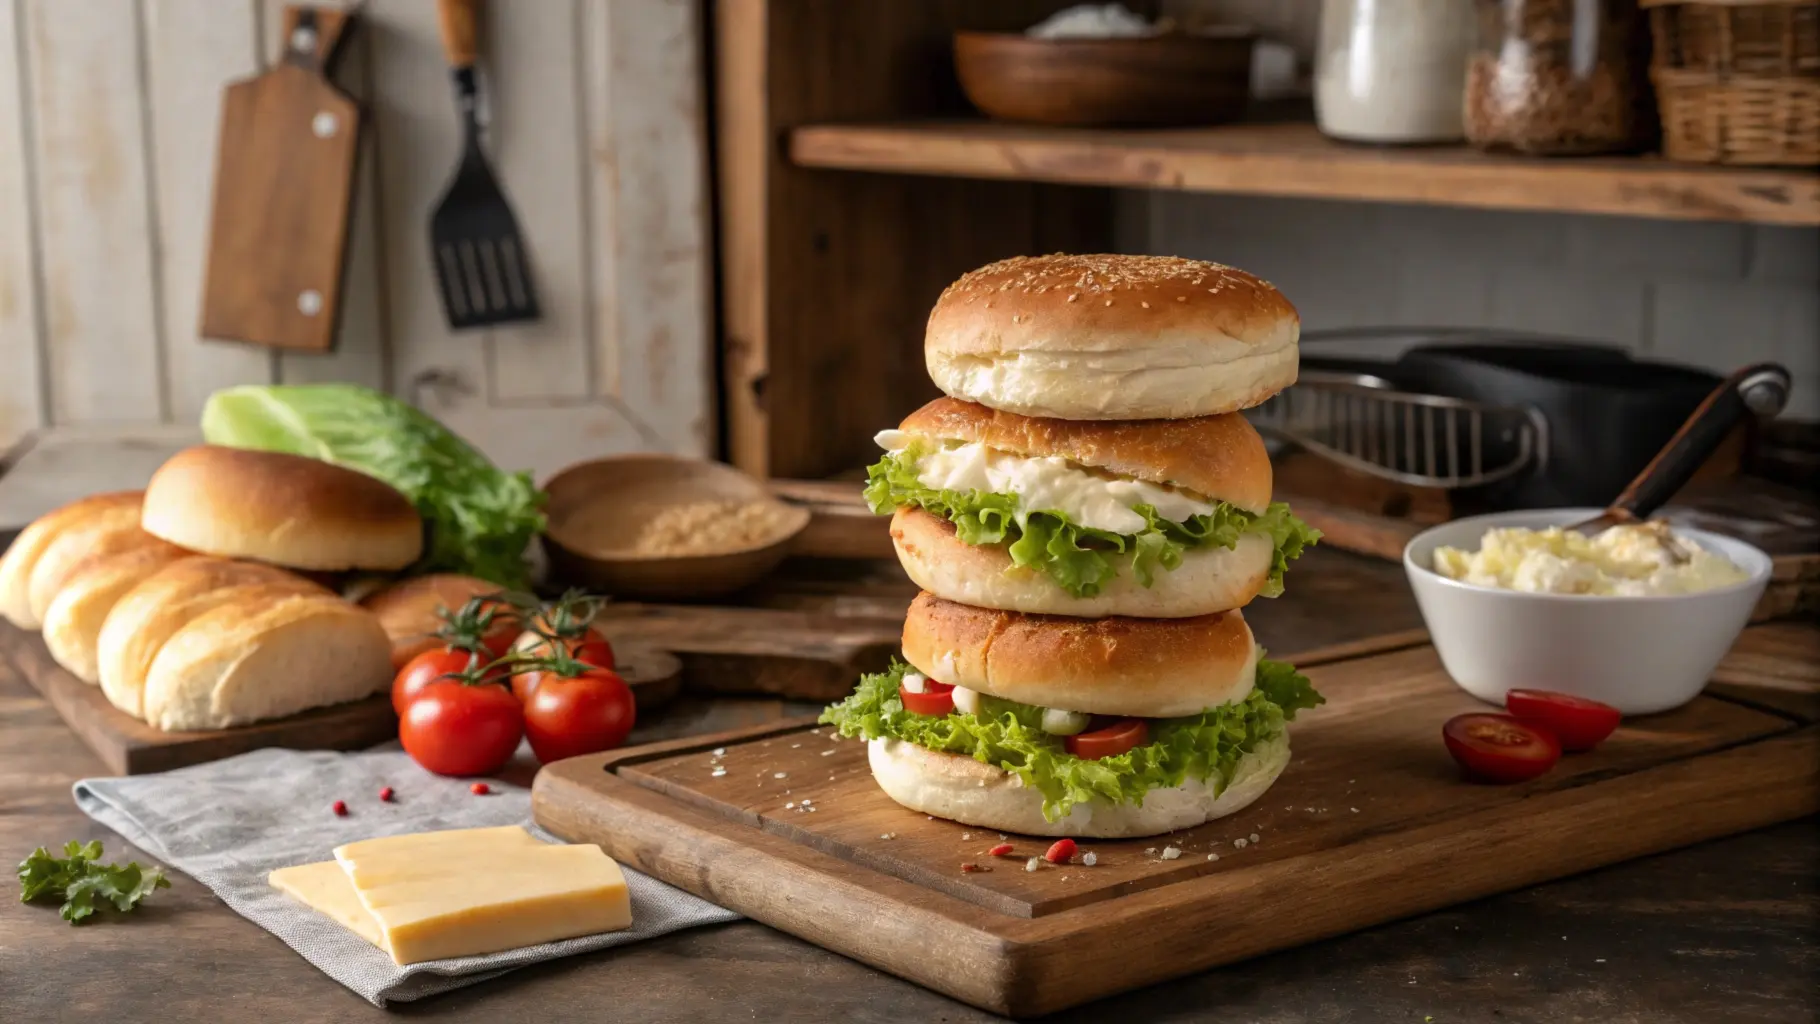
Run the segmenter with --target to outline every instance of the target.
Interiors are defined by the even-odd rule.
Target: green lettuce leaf
[[[886,672],[863,676],[853,695],[825,710],[820,719],[846,737],[898,739],[937,751],[967,756],[1017,775],[1044,797],[1043,815],[1051,822],[1067,815],[1074,805],[1099,797],[1115,803],[1141,803],[1149,790],[1177,786],[1185,780],[1212,781],[1216,794],[1232,782],[1234,769],[1244,755],[1279,735],[1297,710],[1322,703],[1305,678],[1288,665],[1267,661],[1259,663],[1259,686],[1244,701],[1212,708],[1192,717],[1151,720],[1151,742],[1116,757],[1092,760],[1068,754],[1061,738],[1041,731],[1042,709],[981,694],[979,716],[957,710],[941,718],[907,712],[898,694],[906,666],[895,662]]]
[[[427,414],[394,397],[356,385],[331,384],[290,386],[238,386],[214,392],[201,415],[203,435],[212,444],[306,455],[360,471],[389,483],[413,501],[428,526],[425,552],[414,572],[462,572],[516,589],[529,582],[524,552],[545,524],[541,509],[545,496],[534,485],[528,473],[508,473],[497,468],[479,452]]]
[[[1272,569],[1260,593],[1266,597],[1281,596],[1287,564],[1319,540],[1321,533],[1295,517],[1286,503],[1274,502],[1257,515],[1220,501],[1212,512],[1181,523],[1161,518],[1152,506],[1140,505],[1132,509],[1146,519],[1146,529],[1130,536],[1079,526],[1056,511],[1019,509],[1017,496],[976,491],[939,490],[922,485],[915,470],[922,451],[917,445],[888,454],[870,468],[864,495],[874,512],[883,515],[900,506],[916,505],[953,523],[960,541],[977,546],[1011,541],[1007,550],[1015,566],[1038,568],[1075,597],[1094,597],[1122,566],[1129,568],[1142,586],[1151,586],[1158,572],[1177,569],[1186,550],[1203,547],[1234,547],[1244,532],[1267,534],[1273,543]]]

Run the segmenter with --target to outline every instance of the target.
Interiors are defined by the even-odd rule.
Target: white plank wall
[[[281,0],[0,0],[0,452],[30,431],[191,424],[211,391],[232,383],[351,381],[385,388],[421,404],[505,465],[545,474],[587,455],[646,448],[705,455],[712,448],[711,323],[699,0],[543,0],[490,4],[481,43],[490,153],[529,241],[544,320],[455,335],[443,321],[427,257],[427,220],[460,155],[460,131],[430,0],[371,0],[336,81],[368,104],[368,134],[359,159],[338,349],[330,355],[287,353],[197,337],[221,87],[269,65],[280,51]]]

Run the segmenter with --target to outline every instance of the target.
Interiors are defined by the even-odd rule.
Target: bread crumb
[[[1259,835],[1255,832],[1250,834],[1248,838],[1250,843],[1255,844],[1259,843],[1261,841]]]
[[[1179,858],[1182,852],[1179,848],[1172,846],[1167,846],[1162,851],[1160,856],[1162,860],[1173,860]]]
[[[1041,857],[1030,857],[1026,862],[1025,867],[1025,871],[1029,873],[1035,872],[1040,869],[1041,861]]]
[[[1240,838],[1233,841],[1233,844],[1236,849],[1243,849],[1248,845],[1248,841],[1244,838]]]
[[[1207,861],[1216,861],[1220,859],[1218,853],[1209,853],[1205,856]]]
[[[1097,865],[1097,854],[1093,852],[1088,852],[1082,855],[1081,863],[1085,866],[1091,867]]]
[[[746,550],[762,546],[778,536],[786,522],[784,505],[770,500],[743,501],[696,501],[660,507],[642,524],[627,549],[603,545],[604,550],[643,556],[669,557],[699,555]],[[584,521],[571,524],[576,536],[599,536],[601,532]]]

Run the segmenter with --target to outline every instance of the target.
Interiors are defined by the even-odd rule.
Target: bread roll
[[[443,625],[439,612],[445,609],[451,612],[457,611],[470,599],[499,593],[502,588],[491,582],[459,574],[434,574],[403,580],[362,598],[359,603],[377,616],[392,642],[392,657],[395,668],[400,668],[418,654],[438,646],[439,642],[433,634]]]
[[[54,510],[37,519],[18,535],[0,558],[0,615],[22,629],[39,629],[42,624],[41,618],[31,613],[30,582],[34,570],[45,551],[65,529],[99,514],[122,507],[138,508],[143,498],[143,491],[126,491],[94,495]]]
[[[1025,704],[1093,714],[1155,718],[1181,717],[1246,698],[1254,686],[1259,651],[1242,614],[1236,611],[1190,619],[1101,618],[1081,619],[988,610],[943,600],[923,592],[911,603],[902,638],[904,659],[928,678]]]
[[[161,647],[144,679],[144,717],[149,724],[167,731],[218,729],[292,715],[312,708],[361,699],[388,688],[392,677],[389,639],[373,614],[336,596],[304,594],[257,600],[229,601],[190,620]]]
[[[49,606],[70,579],[85,563],[118,553],[151,546],[156,541],[139,527],[139,507],[130,503],[96,512],[66,527],[45,547],[31,573],[28,596],[31,617],[41,629]]]
[[[108,615],[119,599],[135,586],[167,565],[194,554],[146,534],[145,546],[85,561],[70,577],[48,607],[43,622],[43,638],[52,657],[70,673],[90,684],[98,683],[97,654],[100,633]]]
[[[1187,550],[1178,568],[1155,573],[1151,587],[1143,587],[1129,568],[1123,568],[1092,597],[1074,597],[1039,569],[1015,566],[1005,544],[971,545],[960,541],[951,522],[916,507],[899,508],[891,521],[890,534],[904,570],[917,585],[939,598],[988,609],[1089,618],[1108,616],[1175,619],[1196,617],[1244,607],[1258,594],[1269,576],[1274,550],[1270,537],[1256,531],[1242,534],[1234,548],[1205,547]]]
[[[930,376],[945,394],[1017,414],[1080,420],[1173,419],[1229,412],[1256,405],[1296,381],[1300,320],[1293,306],[1270,284],[1246,272],[1216,264],[1170,257],[1115,255],[1052,255],[1009,259],[965,274],[943,293],[932,310],[926,329],[925,358]]]
[[[226,603],[236,602],[249,605],[301,594],[332,596],[329,590],[277,567],[208,557],[192,557],[165,566],[138,583],[115,603],[104,621],[96,645],[96,673],[103,692],[114,706],[136,717],[144,717],[143,694],[145,678],[156,655],[170,637],[196,616]]]
[[[152,534],[196,551],[224,557],[252,559],[295,569],[332,571],[401,569],[416,561],[422,551],[422,521],[403,494],[378,479],[316,459],[285,454],[200,445],[175,454],[154,475],[146,491],[143,525]]]
[[[932,751],[903,741],[882,738],[869,741],[868,756],[874,778],[889,797],[912,810],[986,829],[1031,835],[1088,838],[1137,838],[1193,827],[1244,809],[1264,794],[1288,764],[1290,750],[1286,732],[1260,745],[1240,760],[1229,783],[1216,793],[1214,780],[1187,780],[1175,787],[1153,789],[1145,794],[1142,804],[1113,803],[1100,796],[1073,806],[1069,813],[1053,823],[1043,818],[1041,793],[1025,786],[1018,776],[966,756]]]

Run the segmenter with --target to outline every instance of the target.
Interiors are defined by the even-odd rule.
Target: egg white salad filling
[[[1152,585],[1156,572],[1177,569],[1185,551],[1202,547],[1234,547],[1243,533],[1260,531],[1271,538],[1275,554],[1262,596],[1280,596],[1286,564],[1321,535],[1294,516],[1286,503],[1274,502],[1261,514],[1171,487],[1102,473],[1055,456],[1022,456],[976,442],[935,442],[892,429],[876,437],[888,454],[868,470],[867,501],[879,515],[903,506],[915,506],[951,521],[961,541],[975,545],[1005,544],[1015,566],[1038,568],[1075,597],[1093,597],[1124,566],[1146,587]]]
[[[1472,585],[1534,593],[1616,596],[1656,596],[1694,593],[1742,583],[1750,577],[1743,569],[1676,532],[1663,520],[1613,526],[1590,538],[1576,531],[1562,529],[1492,528],[1483,535],[1478,552],[1448,547],[1437,548],[1432,556],[1436,573]]]
[[[1143,719],[1144,741],[1110,757],[1085,757],[1070,752],[1069,741],[1100,721],[1082,713],[1018,703],[956,686],[952,691],[953,709],[939,716],[910,711],[899,689],[921,694],[930,682],[904,663],[895,663],[885,672],[863,676],[854,694],[823,711],[820,722],[834,725],[842,737],[903,740],[931,750],[967,756],[1014,774],[1042,795],[1044,817],[1052,822],[1066,816],[1074,805],[1096,798],[1140,805],[1149,790],[1178,786],[1189,779],[1210,783],[1216,794],[1233,783],[1236,766],[1247,753],[1281,735],[1298,711],[1325,703],[1306,678],[1286,663],[1259,660],[1253,691],[1243,700],[1220,705],[1185,718]]]

